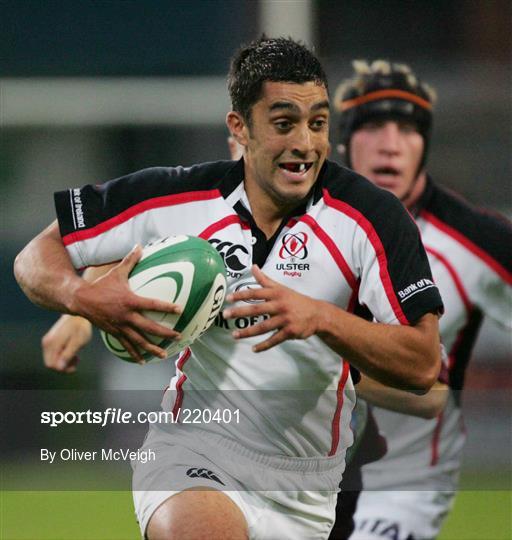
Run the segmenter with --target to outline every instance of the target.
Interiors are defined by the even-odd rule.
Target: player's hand
[[[91,322],[81,317],[68,315],[62,315],[46,334],[42,337],[42,349],[44,362],[47,367],[56,371],[67,373],[72,373],[76,371],[76,367],[79,359],[76,353],[90,341],[92,334]]]
[[[320,302],[297,292],[274,281],[265,275],[255,264],[252,269],[254,277],[262,288],[247,289],[228,295],[226,300],[231,303],[242,301],[258,301],[254,303],[249,303],[225,309],[222,316],[227,319],[256,316],[268,314],[270,317],[252,326],[233,332],[233,338],[240,339],[259,335],[274,331],[274,335],[253,347],[254,352],[263,352],[289,339],[305,339],[316,333],[318,316],[318,311],[321,307]]]
[[[145,334],[152,334],[171,339],[181,339],[179,333],[160,324],[143,315],[142,311],[148,310],[169,313],[181,313],[182,308],[175,304],[159,300],[141,297],[132,292],[128,284],[129,273],[141,257],[142,250],[140,246],[136,246],[122,261],[108,272],[91,283],[85,282],[74,294],[72,311],[86,318],[99,328],[115,336],[135,360],[144,363],[140,350],[146,351],[161,358],[166,358],[166,351],[149,341]]]

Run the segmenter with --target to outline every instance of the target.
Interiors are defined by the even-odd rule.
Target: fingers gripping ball
[[[206,331],[214,321],[223,304],[226,291],[226,271],[221,257],[212,245],[200,238],[189,236],[177,236],[163,239],[145,246],[141,258],[130,274],[129,283],[131,289],[140,296],[166,301],[180,305],[183,309],[181,314],[146,311],[142,314],[181,333],[182,339],[177,341],[153,335],[146,336],[159,347],[166,349],[168,356],[172,356],[190,345]],[[101,330],[102,338],[109,351],[125,361],[135,361],[115,337]],[[155,361],[160,360],[146,351],[140,351],[145,361]]]

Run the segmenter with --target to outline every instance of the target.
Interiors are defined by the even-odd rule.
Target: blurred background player
[[[353,77],[341,83],[336,92],[335,105],[340,113],[340,150],[347,165],[398,197],[415,218],[428,254],[435,282],[442,294],[446,312],[440,321],[441,336],[449,358],[448,379],[451,391],[443,410],[434,420],[423,419],[376,407],[374,411],[379,427],[387,439],[388,451],[384,458],[363,468],[363,490],[357,507],[356,530],[350,539],[357,540],[385,537],[410,540],[435,538],[452,505],[457,487],[465,436],[461,408],[461,396],[466,368],[484,315],[511,328],[510,311],[512,296],[512,267],[510,257],[512,234],[510,224],[504,218],[476,209],[459,196],[434,182],[425,170],[432,126],[432,111],[436,98],[434,91],[418,79],[408,66],[379,60],[372,63],[355,61]],[[379,384],[367,379],[365,385],[358,385],[358,393],[377,406],[390,407],[387,394]],[[404,295],[413,295],[416,291],[412,288]]]

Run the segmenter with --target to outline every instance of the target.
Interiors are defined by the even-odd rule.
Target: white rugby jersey
[[[388,452],[384,458],[363,467],[363,486],[369,490],[412,489],[456,490],[465,436],[460,402],[465,372],[484,314],[501,324],[512,329],[512,263],[511,259],[512,229],[505,219],[475,209],[457,195],[436,185],[429,179],[426,189],[415,211],[416,219],[430,263],[435,282],[442,295],[445,311],[440,321],[440,334],[449,358],[448,380],[451,390],[446,407],[436,419],[427,420],[392,412],[375,407],[374,411],[380,429],[387,438]]]
[[[204,238],[214,245],[224,259],[228,275],[228,292],[257,285],[250,271],[251,264],[256,262],[269,277],[303,294],[332,303],[351,312],[357,303],[367,306],[377,321],[393,324],[411,324],[426,313],[443,309],[439,293],[433,284],[428,262],[414,222],[395,197],[375,187],[364,178],[331,162],[326,162],[307,202],[286,218],[274,236],[267,240],[252,218],[243,183],[244,166],[242,160],[210,163],[186,168],[150,168],[107,183],[56,193],[55,198],[61,235],[76,269],[122,259],[136,243],[144,244],[169,235],[186,234]],[[219,315],[215,324],[178,358],[166,405],[176,412],[186,409],[240,409],[240,422],[200,424],[193,427],[217,442],[235,447],[243,454],[325,459],[342,454],[351,443],[350,419],[354,401],[353,387],[348,364],[316,336],[303,340],[290,340],[264,353],[252,353],[251,346],[264,340],[264,335],[236,341],[231,336],[232,330],[256,323],[260,319],[241,318],[227,321]]]

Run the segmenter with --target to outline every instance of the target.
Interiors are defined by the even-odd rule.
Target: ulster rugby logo
[[[293,257],[295,259],[304,260],[308,254],[307,245],[308,237],[306,233],[302,232],[290,233],[284,235],[282,239],[282,245],[278,255],[282,259],[288,259]]]
[[[276,269],[283,271],[283,276],[292,277],[301,277],[303,271],[308,271],[310,267],[309,263],[300,262],[307,258],[308,254],[308,250],[307,246],[308,240],[308,235],[304,232],[298,232],[294,233],[288,233],[283,236],[282,240],[282,244],[278,254],[280,258],[288,262],[276,264]]]

